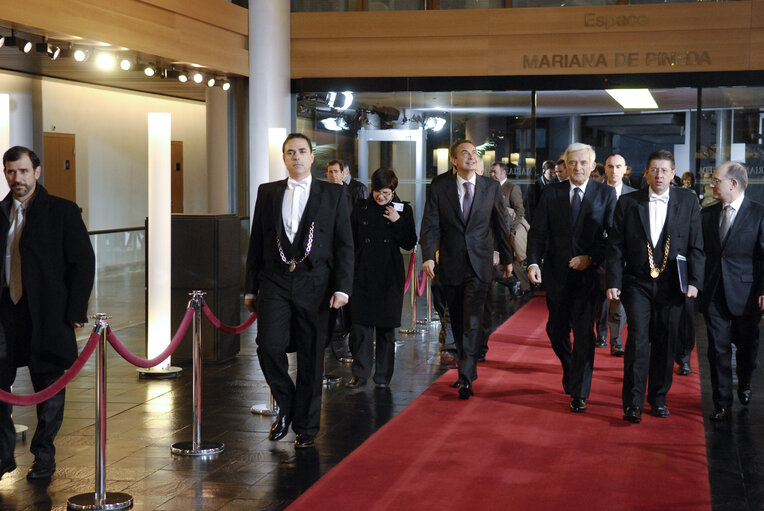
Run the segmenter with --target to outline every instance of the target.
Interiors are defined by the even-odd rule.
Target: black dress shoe
[[[51,477],[54,473],[56,469],[56,465],[54,461],[50,461],[48,462],[36,459],[33,463],[28,472],[26,477],[28,480],[32,480],[43,479]]]
[[[351,380],[346,383],[346,386],[351,389],[356,389],[365,386],[366,382],[367,381],[363,379],[358,377],[353,377]]]
[[[652,406],[650,412],[652,416],[660,418],[665,418],[669,417],[670,414],[668,408],[664,405],[660,406]]]
[[[623,357],[625,353],[621,345],[614,345],[616,346],[611,346],[611,356],[619,357]]]
[[[583,398],[573,398],[570,403],[570,411],[574,413],[582,413],[587,410],[586,400]]]
[[[598,348],[607,348],[608,346],[607,342],[606,340],[602,338],[598,338],[595,343],[595,347]]]
[[[0,461],[0,480],[7,473],[13,472],[17,467],[14,459],[12,458]]]
[[[289,427],[291,423],[291,418],[285,415],[279,414],[276,419],[272,424],[269,436],[269,440],[276,441],[284,437],[288,432]]]
[[[458,394],[460,399],[465,400],[469,399],[474,394],[472,390],[471,384],[466,382],[461,382],[458,389]]]
[[[294,444],[296,448],[310,448],[315,447],[315,437],[305,434],[297,434]]]
[[[636,424],[641,422],[641,416],[642,412],[640,408],[635,406],[628,406],[625,410],[625,412],[623,416],[623,420]]]
[[[380,389],[385,389],[389,388],[389,383],[385,382],[381,382],[379,383],[375,383],[375,388]]]
[[[737,391],[740,403],[747,406],[750,403],[752,395],[752,391],[749,384],[749,386],[745,386],[741,387],[739,384]]]
[[[677,371],[678,376],[679,375],[688,375],[692,373],[691,369],[690,364],[685,362],[686,363],[682,363]]]
[[[730,409],[727,407],[719,406],[715,406],[714,410],[710,416],[710,419],[715,422],[720,422],[725,420],[730,417]]]
[[[483,353],[479,355],[477,359],[477,362],[486,362],[486,355],[487,354]]]

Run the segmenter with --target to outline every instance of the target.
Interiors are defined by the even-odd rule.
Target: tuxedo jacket
[[[647,247],[648,241],[652,245],[650,233],[649,204],[649,187],[627,194],[622,194],[617,204],[612,228],[608,231],[606,276],[608,288],[623,289],[624,281],[651,281]],[[701,290],[703,286],[703,275],[705,259],[703,251],[703,239],[700,222],[700,208],[695,194],[688,190],[671,186],[663,237],[670,236],[669,252],[666,268],[676,282],[673,287],[679,294],[679,285],[676,267],[676,257],[680,254],[687,258],[688,270],[688,283]],[[665,255],[656,249],[653,253],[654,265],[660,267]]]
[[[27,301],[32,322],[30,367],[39,372],[69,368],[78,355],[78,351],[72,322],[87,322],[87,308],[94,280],[95,260],[93,249],[78,206],[74,202],[50,195],[42,185],[38,183],[25,215],[25,223],[19,245],[22,267],[22,289]],[[5,254],[13,200],[10,191],[0,203],[0,253]],[[4,265],[0,265],[0,281],[5,287]]]
[[[423,260],[435,260],[435,251],[439,248],[438,278],[443,285],[457,285],[462,283],[466,270],[470,267],[481,280],[490,283],[494,275],[493,261],[494,241],[499,252],[501,264],[510,264],[514,258],[510,247],[507,214],[500,188],[499,183],[487,177],[477,175],[472,206],[468,220],[464,220],[457,190],[457,176],[453,173],[446,173],[439,176],[432,181],[423,216],[420,233],[420,242],[422,246]]]
[[[508,179],[501,185],[501,192],[505,202],[505,205],[508,210],[509,226],[510,232],[514,232],[517,228],[517,226],[523,218],[525,213],[521,188]],[[509,213],[510,209],[513,213]]]
[[[616,194],[613,188],[605,184],[589,179],[582,200],[580,213],[574,224],[571,213],[570,184],[568,180],[547,185],[541,195],[539,203],[533,215],[533,221],[528,236],[528,264],[539,264],[544,257],[544,281],[548,292],[554,294],[562,290],[567,282],[570,258],[580,255],[589,255],[592,259],[592,265],[584,271],[594,273],[597,267],[605,263],[606,231],[610,229],[616,202]]]
[[[354,259],[352,234],[346,198],[342,187],[313,178],[304,212],[294,241],[290,244],[283,229],[282,204],[287,184],[286,179],[261,185],[258,189],[248,253],[245,293],[257,295],[266,283],[277,285],[285,280],[290,266],[282,260],[276,243],[279,236],[287,262],[293,257],[298,261],[307,252],[310,228],[313,224],[313,238],[308,256],[294,271],[301,276],[301,300],[312,302],[327,299],[334,292],[339,291],[351,295]],[[329,289],[315,289],[316,282],[323,282],[328,277]]]
[[[723,291],[726,304],[731,314],[738,316],[759,312],[758,297],[764,294],[764,206],[745,197],[724,242],[720,238],[720,223],[723,205],[719,203],[704,208],[701,212],[701,219],[706,259],[705,264],[705,280],[702,301],[705,310],[721,286]]]

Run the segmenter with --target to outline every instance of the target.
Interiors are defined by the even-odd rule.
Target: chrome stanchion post
[[[412,316],[411,329],[408,330],[404,329],[399,330],[400,333],[407,334],[423,334],[425,329],[417,328],[417,283],[416,264],[412,272],[412,280],[410,284],[411,292],[411,302]],[[412,252],[412,257],[416,258],[416,251]]]
[[[198,456],[218,454],[224,451],[225,447],[222,442],[203,442],[201,438],[202,388],[202,330],[201,332],[203,299],[206,293],[197,289],[188,295],[192,297],[187,307],[195,309],[192,320],[193,338],[192,357],[193,361],[192,378],[192,406],[194,418],[192,426],[192,442],[177,442],[171,446],[171,452],[176,455],[193,456]]]
[[[107,494],[105,489],[106,431],[106,345],[109,328],[108,322],[109,316],[103,313],[98,313],[94,317],[97,321],[93,331],[99,334],[99,340],[96,350],[96,422],[95,435],[96,439],[95,456],[95,492],[76,495],[68,500],[67,508],[75,510],[118,510],[131,508],[133,504],[133,497],[126,493],[114,492]]]

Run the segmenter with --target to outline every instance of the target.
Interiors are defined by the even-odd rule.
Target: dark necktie
[[[473,199],[472,188],[472,182],[466,182],[462,184],[464,185],[465,193],[463,199],[463,216],[465,221],[468,219],[472,204]]]
[[[581,190],[579,187],[575,187],[573,196],[571,204],[571,212],[572,220],[573,224],[575,224],[579,215],[581,208],[582,201],[581,198]]]
[[[725,242],[731,223],[732,209],[731,205],[726,205],[728,206],[724,206],[723,212],[723,216],[720,228],[720,238],[723,244]]]

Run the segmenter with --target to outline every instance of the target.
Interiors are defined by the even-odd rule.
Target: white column
[[[4,152],[11,147],[10,144],[10,95],[5,93],[0,95],[0,152]],[[0,179],[0,198],[4,197],[9,193],[9,188],[5,179]]]
[[[228,124],[228,94],[219,87],[207,87],[206,92],[206,123],[208,212],[212,214],[224,214],[230,212],[228,191],[229,169]]]
[[[148,113],[148,248],[148,323],[147,358],[153,358],[164,350],[171,343],[171,207],[171,113]],[[170,357],[155,367],[163,371],[170,367]]]
[[[277,162],[270,156],[269,145],[269,130],[275,128],[287,133],[291,124],[290,99],[290,3],[285,1],[261,0],[249,0],[249,55],[250,59],[249,74],[249,155],[250,196],[249,213],[253,212],[258,186],[263,183],[285,178],[286,171],[281,160],[280,147]]]

